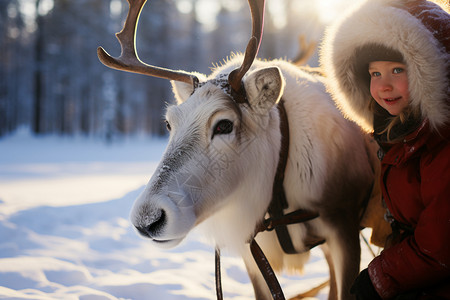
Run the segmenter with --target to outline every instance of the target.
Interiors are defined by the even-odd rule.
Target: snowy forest
[[[128,6],[126,0],[0,0],[0,138],[23,128],[36,135],[53,134],[68,136],[77,135],[93,136],[108,140],[118,136],[138,134],[153,135],[166,135],[165,125],[162,121],[166,106],[173,101],[169,81],[111,70],[101,64],[97,58],[96,47],[102,46],[114,56],[120,55],[120,46],[114,35],[120,30],[127,14]],[[150,64],[176,69],[209,73],[214,64],[220,63],[232,53],[243,52],[250,36],[251,26],[250,12],[246,0],[149,0],[141,15],[137,37],[137,46],[140,58]],[[342,1],[277,0],[267,0],[264,33],[261,49],[258,55],[260,59],[282,58],[291,60],[299,53],[298,37],[302,36],[309,42],[319,42],[325,25],[349,2]],[[317,66],[317,53],[307,63],[312,66]]]

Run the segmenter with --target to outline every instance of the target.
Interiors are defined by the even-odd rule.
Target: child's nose
[[[383,91],[389,91],[393,89],[393,87],[390,81],[388,80],[383,80],[380,85],[380,89]]]

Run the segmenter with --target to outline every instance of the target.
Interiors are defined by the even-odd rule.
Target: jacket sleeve
[[[384,300],[407,291],[426,288],[441,283],[448,282],[450,278],[450,145],[446,145],[436,156],[428,156],[421,160],[420,165],[422,182],[421,183],[421,195],[425,206],[420,216],[414,234],[393,247],[385,250],[369,264],[369,275],[377,291]]]

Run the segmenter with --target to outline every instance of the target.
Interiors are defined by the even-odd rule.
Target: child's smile
[[[382,61],[376,61],[369,64],[369,72],[371,76],[370,88],[371,94],[375,101],[392,115],[398,115],[409,103],[409,97],[408,80],[406,70],[406,65],[398,62]]]

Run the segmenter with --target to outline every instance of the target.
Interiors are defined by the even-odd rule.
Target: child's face
[[[369,64],[369,72],[371,77],[370,88],[371,95],[378,104],[385,109],[392,115],[397,115],[401,113],[404,108],[408,106],[409,102],[409,92],[406,65],[399,62],[383,61],[376,61]]]

